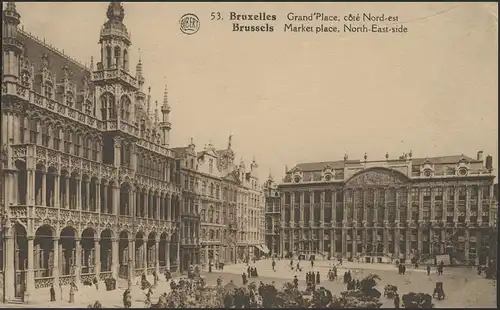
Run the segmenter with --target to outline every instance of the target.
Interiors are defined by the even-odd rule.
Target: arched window
[[[123,69],[128,71],[128,51],[125,49],[123,52]]]
[[[73,107],[74,102],[74,98],[72,93],[71,92],[67,92],[66,95],[66,103],[69,107]]]
[[[113,64],[116,68],[120,68],[120,63],[121,51],[120,47],[116,46],[114,50],[114,64]]]
[[[92,102],[90,100],[86,100],[85,103],[84,109],[86,114],[88,115],[92,115]]]
[[[50,139],[50,135],[49,131],[50,127],[48,124],[44,123],[42,125],[42,144],[44,147],[48,147]]]
[[[97,161],[98,159],[99,147],[100,149],[100,144],[99,140],[96,140],[92,141],[92,159],[93,161]]]
[[[74,155],[79,156],[80,156],[81,138],[80,134],[76,132],[74,132],[72,136],[73,144],[73,151]]]
[[[89,159],[90,153],[90,149],[92,141],[90,137],[85,137],[83,141],[83,157],[87,159]]]
[[[112,51],[110,46],[107,46],[106,49],[106,56],[105,54],[106,60],[106,66],[107,68],[111,68],[112,66]]]
[[[128,122],[129,121],[130,113],[130,99],[126,96],[122,96],[120,102],[121,119],[122,119]]]
[[[30,143],[37,143],[38,133],[37,124],[37,120],[33,119],[30,119],[29,122],[30,139]]]
[[[30,76],[28,72],[24,70],[21,73],[21,82],[22,86],[29,88],[30,86]]]
[[[110,93],[105,93],[101,95],[101,111],[102,119],[105,120],[112,119],[116,118],[116,113],[115,109],[114,96]]]
[[[51,83],[45,82],[44,85],[44,96],[45,96],[50,99],[53,99],[53,87]]]
[[[70,153],[71,147],[71,131],[67,130],[64,133],[64,152],[69,153]]]
[[[60,135],[60,128],[55,126],[52,126],[52,130],[51,131],[52,133],[53,149],[58,150],[60,149],[60,140],[61,142]]]

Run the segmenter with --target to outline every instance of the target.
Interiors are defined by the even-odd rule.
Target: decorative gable
[[[464,177],[468,175],[470,166],[470,164],[465,157],[462,156],[459,160],[455,167],[455,175],[458,176]]]
[[[435,171],[434,166],[430,161],[429,159],[426,159],[422,165],[420,167],[420,175],[424,177],[428,177],[429,178],[434,176]]]
[[[327,164],[324,168],[322,172],[321,180],[327,182],[328,182],[332,181],[335,177],[335,171],[331,166]]]

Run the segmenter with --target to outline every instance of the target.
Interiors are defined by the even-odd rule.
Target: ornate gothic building
[[[447,156],[431,158],[412,158],[411,152],[396,159],[390,159],[387,153],[385,160],[369,161],[366,154],[364,160],[352,160],[347,157],[340,161],[299,164],[287,172],[283,183],[278,185],[281,196],[280,247],[282,254],[316,252],[324,255],[350,257],[355,259],[381,261],[391,259],[431,258],[436,254],[449,254],[456,263],[474,262],[483,264],[488,260],[490,229],[494,224],[497,208],[493,194],[492,157],[487,156],[485,161],[480,151],[475,159],[465,156]],[[277,221],[267,220],[276,223],[268,228],[276,227]]]
[[[2,237],[0,263],[2,269],[4,301],[27,296],[39,288],[63,285],[112,277],[130,279],[143,274],[162,273],[165,268],[176,272],[179,262],[179,232],[181,216],[182,189],[175,171],[174,152],[169,148],[170,110],[166,94],[160,111],[152,109],[149,92],[145,87],[145,80],[140,60],[133,73],[130,68],[129,53],[131,37],[124,23],[124,7],[118,2],[111,2],[106,13],[107,19],[100,32],[101,60],[87,68],[66,55],[18,28],[20,16],[14,3],[10,1],[3,10],[2,41],[3,57],[2,62],[1,133],[2,159],[1,192]]]
[[[229,264],[238,262],[254,255],[253,249],[256,247],[261,250],[263,222],[261,222],[263,213],[263,202],[257,199],[262,195],[256,175],[257,165],[254,161],[251,165],[251,172],[246,170],[243,161],[238,165],[233,164],[235,155],[231,143],[232,138],[230,136],[227,149],[218,150],[210,143],[204,147],[202,151],[197,151],[193,141],[186,147],[174,148],[176,160],[184,190],[185,206],[189,205],[193,210],[187,221],[193,225],[183,229],[187,239],[193,240],[185,246],[181,244],[181,252],[184,247],[192,248],[183,252],[189,262],[194,252],[195,257],[194,261],[200,263],[206,267],[210,262],[214,264],[221,263]],[[198,220],[200,225],[196,227]]]

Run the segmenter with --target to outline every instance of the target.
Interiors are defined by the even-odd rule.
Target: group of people
[[[331,269],[329,269],[327,276],[329,281],[335,281],[337,278],[338,280],[337,267],[335,266]]]

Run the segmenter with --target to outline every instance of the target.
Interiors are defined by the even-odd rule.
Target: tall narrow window
[[[30,139],[30,143],[37,143],[38,132],[37,127],[37,120],[29,120]]]
[[[44,147],[48,147],[50,139],[49,130],[49,125],[47,124],[43,124],[42,127],[42,144]]]
[[[71,149],[71,132],[69,131],[65,131],[64,134],[64,152],[69,153],[70,153]]]
[[[80,134],[76,132],[74,132],[73,135],[73,151],[74,155],[79,156],[80,156],[81,138]]]
[[[93,161],[97,161],[98,159],[99,145],[100,147],[99,141],[95,140],[92,143],[92,159]]]
[[[20,125],[19,140],[21,144],[25,143],[25,136],[27,128],[26,127],[26,123],[27,119],[24,115],[20,115],[19,118]]]
[[[120,112],[121,119],[122,119],[128,122],[129,121],[130,113],[130,99],[126,96],[122,96],[121,100],[120,101]]]
[[[87,159],[88,159],[90,154],[89,155],[91,140],[91,138],[87,137],[85,137],[83,141],[83,157]]]
[[[121,51],[120,47],[116,46],[114,50],[114,64],[113,64],[115,68],[120,68],[120,63]]]
[[[128,52],[129,51],[125,50],[123,52],[123,68],[124,70],[128,70]]]
[[[111,48],[112,47],[108,46],[106,48],[106,64],[107,68],[111,68],[112,66],[112,53]]]
[[[53,99],[53,88],[51,83],[45,82],[44,87],[44,94],[47,98],[52,99]]]
[[[52,133],[53,143],[53,147],[55,150],[59,150],[60,148],[60,128],[56,127],[52,127]]]

